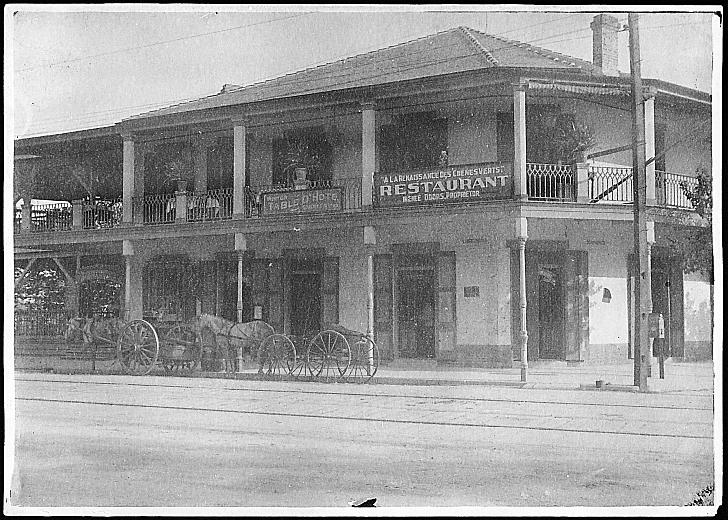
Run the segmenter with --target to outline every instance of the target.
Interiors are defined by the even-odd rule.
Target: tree
[[[708,276],[712,285],[713,282],[713,268],[712,217],[712,173],[698,166],[696,173],[697,184],[691,186],[684,182],[680,184],[682,191],[692,204],[696,212],[702,219],[703,226],[691,226],[684,240],[673,241],[673,245],[684,261],[685,272],[700,272]]]
[[[15,290],[14,297],[15,309],[21,311],[63,311],[65,306],[65,291],[66,281],[64,276],[57,267],[52,265],[51,261],[44,259],[39,259],[31,268],[25,279]],[[24,268],[16,264],[15,269],[15,276],[18,277]]]

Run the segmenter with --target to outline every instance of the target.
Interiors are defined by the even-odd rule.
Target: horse
[[[102,318],[97,316],[92,318],[84,317],[74,317],[69,319],[64,335],[65,340],[67,344],[82,342],[84,350],[91,350],[92,345],[97,348],[100,342],[109,345],[114,345],[125,322],[118,318]]]
[[[275,333],[274,328],[262,320],[256,320],[249,322],[235,322],[219,316],[203,313],[196,317],[193,321],[193,325],[200,335],[204,347],[209,345],[209,335],[212,334],[215,342],[213,348],[217,355],[221,357],[226,371],[234,371],[238,349],[249,359],[255,353],[260,368],[262,362],[260,346],[265,338]]]

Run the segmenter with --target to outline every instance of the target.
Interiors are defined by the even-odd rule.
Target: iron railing
[[[67,203],[55,203],[51,204],[37,205],[31,207],[31,231],[35,232],[56,231],[66,231],[72,229],[72,206]]]
[[[135,199],[135,210],[140,213],[144,224],[163,224],[175,222],[176,216],[176,198],[174,194],[153,194],[143,196],[145,197]]]
[[[45,310],[47,311],[22,311],[16,309],[14,315],[14,334],[17,336],[60,336],[64,335],[67,327],[68,319],[65,311]]]
[[[188,221],[203,221],[225,219],[232,217],[233,188],[220,188],[222,189],[209,190],[205,193],[194,194],[188,197]]]
[[[541,164],[539,163],[527,163],[526,168],[528,198],[532,200],[559,201],[575,201],[576,197],[574,177],[574,169],[572,165]]]
[[[698,183],[697,178],[685,175],[677,174],[656,170],[655,172],[656,196],[658,204],[662,205],[689,209],[693,209],[693,205],[685,193],[684,188],[690,191],[694,190]]]
[[[123,213],[123,208],[122,197],[109,200],[98,200],[91,204],[87,203],[83,203],[83,212],[82,225],[83,229],[103,229],[116,227],[121,224]]]
[[[595,166],[589,165],[589,198],[592,203],[602,202],[633,203],[633,198],[632,167]]]

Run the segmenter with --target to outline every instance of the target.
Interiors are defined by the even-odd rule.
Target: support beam
[[[525,82],[520,82],[513,85],[514,128],[514,162],[513,167],[514,189],[514,198],[517,200],[524,200],[528,199],[527,186],[526,157],[526,92],[527,86]]]
[[[122,222],[126,224],[133,224],[133,202],[135,191],[135,144],[133,140],[130,136],[124,136],[123,141],[123,170],[122,215]]]
[[[64,275],[66,279],[69,283],[75,283],[75,280],[68,272],[57,257],[52,257],[53,261],[57,264],[59,268]]]
[[[373,195],[373,177],[376,167],[376,118],[375,105],[372,103],[363,103],[361,112],[362,118],[362,206],[366,207],[372,205]]]
[[[374,323],[375,319],[374,314],[374,253],[373,248],[376,244],[376,229],[372,226],[365,226],[363,234],[365,247],[367,250],[367,315],[367,328],[366,335],[373,344],[374,341]],[[368,370],[367,374],[371,374],[374,365],[373,350],[369,350],[368,355]]]
[[[526,269],[525,247],[527,240],[527,219],[519,216],[516,220],[516,236],[518,240],[519,284],[519,308],[520,312],[519,317],[520,339],[521,377],[522,382],[527,382],[528,362],[528,344],[527,321]]]
[[[236,122],[234,128],[234,147],[233,180],[233,218],[245,218],[244,204],[245,200],[246,173],[245,169],[246,157],[246,126],[242,123]]]
[[[30,268],[33,264],[35,262],[36,258],[31,258],[29,262],[15,281],[14,284],[14,288],[17,289],[22,283],[30,272]]]

